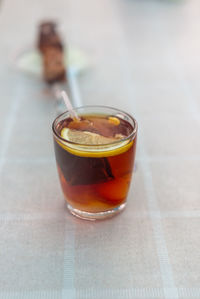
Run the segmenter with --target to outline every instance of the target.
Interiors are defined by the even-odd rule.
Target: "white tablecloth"
[[[200,86],[199,82],[200,52],[200,4],[198,0],[172,1],[140,0],[85,0],[51,1],[3,0],[0,7],[0,169],[0,299],[29,299],[34,298],[58,299],[62,298],[77,299],[111,299],[164,298],[169,299],[200,298],[200,136]],[[123,213],[112,219],[100,222],[88,222],[77,219],[69,214],[66,208],[60,188],[55,165],[51,132],[51,124],[55,115],[53,99],[46,94],[45,86],[40,79],[18,72],[12,65],[12,58],[19,50],[34,42],[38,21],[47,17],[57,19],[62,26],[63,36],[67,42],[77,46],[88,55],[90,67],[77,80],[81,100],[83,104],[106,104],[126,110],[135,116],[139,124],[139,132],[136,165],[127,208]]]

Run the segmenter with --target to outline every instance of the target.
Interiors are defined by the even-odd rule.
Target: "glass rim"
[[[138,128],[138,124],[135,118],[130,114],[120,109],[109,106],[101,105],[82,105],[84,106],[75,107],[73,110],[77,111],[78,109],[91,108],[97,108],[112,109],[116,111],[117,112],[122,113],[129,117],[133,122],[134,124],[133,131],[127,136],[123,138],[109,143],[103,144],[86,144],[74,142],[67,140],[61,137],[57,132],[55,126],[56,123],[59,118],[68,113],[69,113],[69,109],[64,112],[58,115],[54,120],[52,124],[52,128],[53,134],[58,140],[65,143],[65,144],[68,143],[69,145],[73,145],[75,146],[88,148],[95,147],[95,148],[100,147],[98,148],[103,147],[111,145],[111,146],[125,141],[134,139],[136,136]]]

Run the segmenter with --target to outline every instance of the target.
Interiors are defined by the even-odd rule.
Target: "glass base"
[[[74,208],[70,205],[67,202],[67,208],[69,209],[70,213],[77,217],[85,220],[89,220],[93,221],[97,220],[101,220],[112,217],[118,214],[122,211],[123,211],[126,205],[126,202],[114,208],[114,209],[102,212],[93,213],[79,210]]]

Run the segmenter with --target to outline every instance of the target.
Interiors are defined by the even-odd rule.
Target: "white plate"
[[[21,71],[33,74],[33,75],[41,77],[42,73],[42,58],[40,53],[37,49],[31,48],[30,48],[20,52],[15,58],[14,61],[15,66]],[[73,46],[68,46],[66,51],[64,53],[64,57],[65,65],[67,66],[67,70],[69,70],[76,73],[77,74],[81,72],[87,68],[88,66],[88,61],[84,53],[79,49]]]

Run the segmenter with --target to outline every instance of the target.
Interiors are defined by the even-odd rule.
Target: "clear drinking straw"
[[[69,98],[66,92],[63,90],[62,92],[61,90],[61,95],[69,112],[70,116],[74,119],[79,121],[80,119],[77,114],[74,110],[71,103]]]

